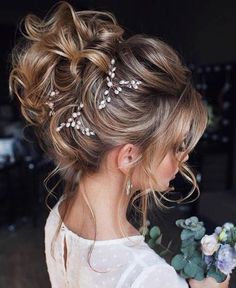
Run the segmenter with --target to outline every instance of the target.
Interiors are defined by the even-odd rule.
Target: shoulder
[[[45,233],[48,234],[54,230],[60,222],[60,216],[58,210],[58,206],[61,201],[61,199],[58,200],[58,201],[50,211],[46,219],[45,225],[44,228]]]
[[[131,287],[134,288],[138,288],[145,287],[154,288],[158,287],[167,288],[187,288],[189,287],[185,279],[179,276],[176,272],[174,268],[170,265],[166,263],[160,263],[158,264],[143,268],[142,272],[139,275],[133,283]]]

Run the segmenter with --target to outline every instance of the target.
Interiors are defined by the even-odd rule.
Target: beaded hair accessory
[[[134,89],[138,89],[138,85],[142,83],[141,81],[131,80],[132,81],[125,80],[121,80],[120,79],[119,84],[115,84],[113,81],[115,77],[115,73],[116,67],[114,66],[115,62],[115,58],[112,58],[109,71],[108,72],[108,76],[106,77],[107,83],[107,88],[104,93],[103,98],[100,102],[97,109],[101,110],[106,107],[107,103],[109,103],[111,100],[110,94],[110,90],[114,90],[114,94],[118,95],[122,90],[122,89],[123,88],[119,86],[125,86]],[[88,136],[93,135],[95,135],[95,132],[91,130],[90,129],[89,127],[85,127],[84,123],[83,123],[81,111],[84,106],[84,105],[81,101],[77,108],[77,111],[74,111],[71,116],[67,121],[60,124],[55,130],[59,132],[63,127],[68,127],[66,128],[72,127],[76,129],[81,130],[82,133],[88,135]],[[46,102],[50,109],[49,116],[55,115],[53,98],[57,96],[59,93],[58,89],[49,93],[49,101]]]

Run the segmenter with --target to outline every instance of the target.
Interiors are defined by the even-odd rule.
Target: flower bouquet
[[[236,227],[231,223],[226,223],[221,227],[216,227],[214,233],[210,235],[205,234],[206,230],[203,222],[199,221],[197,217],[195,216],[185,219],[180,219],[176,221],[176,226],[182,229],[180,236],[181,240],[181,244],[180,251],[172,258],[170,263],[181,276],[186,279],[195,279],[200,281],[207,277],[213,277],[218,283],[223,282],[236,266]],[[147,237],[147,243],[152,248],[161,244],[162,235],[158,226],[154,226],[150,229],[147,229],[144,233]],[[169,242],[168,248],[161,254],[164,255],[169,251],[170,244]]]

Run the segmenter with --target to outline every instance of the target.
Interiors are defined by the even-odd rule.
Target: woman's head
[[[42,147],[54,160],[57,165],[54,173],[59,172],[66,184],[65,193],[72,194],[78,183],[78,175],[84,175],[98,172],[109,151],[130,143],[136,149],[136,156],[126,175],[124,186],[134,172],[139,179],[139,186],[141,193],[135,196],[147,197],[148,193],[142,193],[148,187],[152,187],[151,191],[155,197],[167,186],[167,182],[163,183],[156,175],[157,171],[164,177],[168,178],[161,165],[165,163],[171,166],[171,175],[179,171],[196,186],[196,180],[190,169],[184,163],[188,154],[192,151],[202,135],[207,124],[207,113],[202,101],[201,96],[194,88],[191,82],[191,72],[183,63],[175,50],[157,37],[138,34],[124,39],[124,29],[118,24],[114,15],[110,12],[92,11],[75,11],[67,2],[63,2],[58,5],[53,13],[42,20],[33,15],[28,15],[25,20],[24,39],[15,48],[13,52],[12,68],[10,76],[10,91],[17,96],[21,103],[21,110],[26,120],[35,126]],[[136,79],[143,82],[138,89],[123,88],[122,92],[117,95],[112,91],[112,100],[105,109],[98,111],[97,105],[106,89],[106,78],[111,58],[116,58],[116,81]],[[93,136],[88,136],[73,128],[62,129],[59,134],[56,130],[60,122],[65,122],[72,111],[82,100],[83,104],[83,123],[97,133]],[[48,96],[52,88],[61,91],[54,103],[55,114],[49,118]]]

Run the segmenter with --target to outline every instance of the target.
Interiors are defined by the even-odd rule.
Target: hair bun
[[[24,48],[21,41],[13,50],[12,57],[12,70],[10,76],[9,88],[11,94],[16,94],[20,100],[22,113],[28,121],[36,125],[49,122],[47,100],[52,88],[56,88],[68,95],[80,81],[86,63],[94,64],[101,71],[107,71],[109,66],[110,56],[114,54],[114,50],[117,42],[122,40],[123,30],[118,24],[113,14],[109,12],[105,12],[88,10],[76,12],[68,2],[60,2],[54,7],[55,9],[46,17],[41,19],[35,15],[29,14],[22,21],[24,29],[20,29],[24,37]],[[59,99],[62,106],[70,104],[69,99]],[[72,96],[70,100],[72,104],[74,100]],[[94,70],[94,66],[89,68]]]

